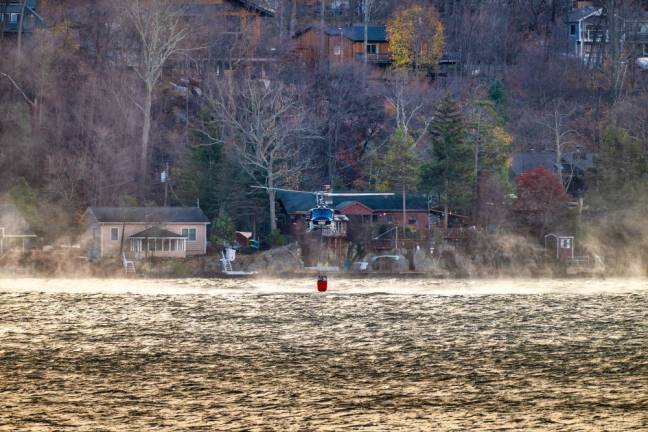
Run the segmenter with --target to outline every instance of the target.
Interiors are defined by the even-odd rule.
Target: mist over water
[[[233,281],[197,279],[174,280],[0,279],[0,430],[367,430],[465,430],[506,428],[514,430],[647,430],[648,424],[648,282],[640,279],[574,280],[349,280],[330,278],[328,294],[315,293],[315,280],[307,279]]]

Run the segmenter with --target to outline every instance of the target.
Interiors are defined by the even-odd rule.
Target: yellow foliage
[[[388,21],[387,30],[389,37],[393,60],[395,66],[411,66],[415,68],[422,66],[436,66],[443,53],[444,43],[444,26],[435,7],[429,6],[414,5],[399,11]]]
[[[513,140],[510,134],[501,127],[499,126],[495,126],[492,131],[493,141],[498,142],[500,147],[511,147]]]

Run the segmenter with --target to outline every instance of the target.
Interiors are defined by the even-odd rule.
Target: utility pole
[[[405,236],[405,232],[407,220],[406,217],[406,188],[405,181],[403,181],[402,188],[402,219],[403,239]]]
[[[169,163],[167,162],[164,170],[161,175],[161,180],[164,184],[164,207],[168,207],[168,200],[169,178]]]

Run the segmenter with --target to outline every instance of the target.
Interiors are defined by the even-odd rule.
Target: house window
[[[367,54],[377,54],[377,45],[375,44],[367,44]]]
[[[19,15],[18,13],[10,13],[9,16],[9,23],[12,24],[16,24],[18,23]]]
[[[196,239],[196,229],[194,228],[190,228],[188,229],[182,229],[182,236],[187,238],[190,241],[195,241]]]
[[[409,219],[408,223],[411,225],[415,225],[417,224],[417,220],[415,219]]]
[[[334,48],[334,55],[338,56],[341,55],[341,47],[338,45],[337,44]]]
[[[570,27],[570,35],[576,35],[576,24],[571,24]]]
[[[561,238],[560,241],[560,248],[563,249],[571,249],[572,245],[572,239],[568,238]]]
[[[119,240],[119,228],[111,228],[111,239],[112,241],[116,241]]]

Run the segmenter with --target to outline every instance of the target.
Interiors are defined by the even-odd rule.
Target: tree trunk
[[[321,0],[320,5],[320,24],[319,35],[320,33],[319,40],[319,57],[320,65],[326,60],[325,55],[325,35],[324,31],[325,21],[325,9],[326,5],[325,0]]]
[[[560,119],[560,112],[556,109],[554,113],[555,115],[555,122],[554,126],[555,138],[555,147],[556,163],[556,167],[561,186],[565,187],[563,178],[562,167],[562,159],[560,131],[561,130]]]
[[[473,215],[473,219],[476,221],[478,217],[479,209],[479,183],[480,171],[479,167],[480,161],[480,151],[481,129],[481,113],[479,113],[477,119],[477,135],[475,143],[474,162],[474,198]]]
[[[19,59],[21,57],[22,37],[25,13],[27,0],[23,0],[19,21],[18,29],[17,42],[17,49]]]
[[[277,230],[276,209],[275,198],[276,192],[274,191],[269,191],[269,200],[270,216],[271,230],[273,231]]]
[[[290,23],[290,37],[294,36],[297,30],[297,0],[292,0],[291,16]]]
[[[143,204],[145,197],[145,192],[148,167],[149,148],[150,140],[151,121],[152,99],[152,87],[147,85],[145,100],[143,108],[144,121],[142,130],[141,151],[139,169],[139,192],[140,198]]]
[[[277,229],[276,210],[276,205],[275,201],[276,191],[269,189],[268,191],[269,203],[270,217],[270,221],[271,231],[275,231]],[[268,178],[268,187],[273,189],[274,185],[274,181],[271,175]]]

